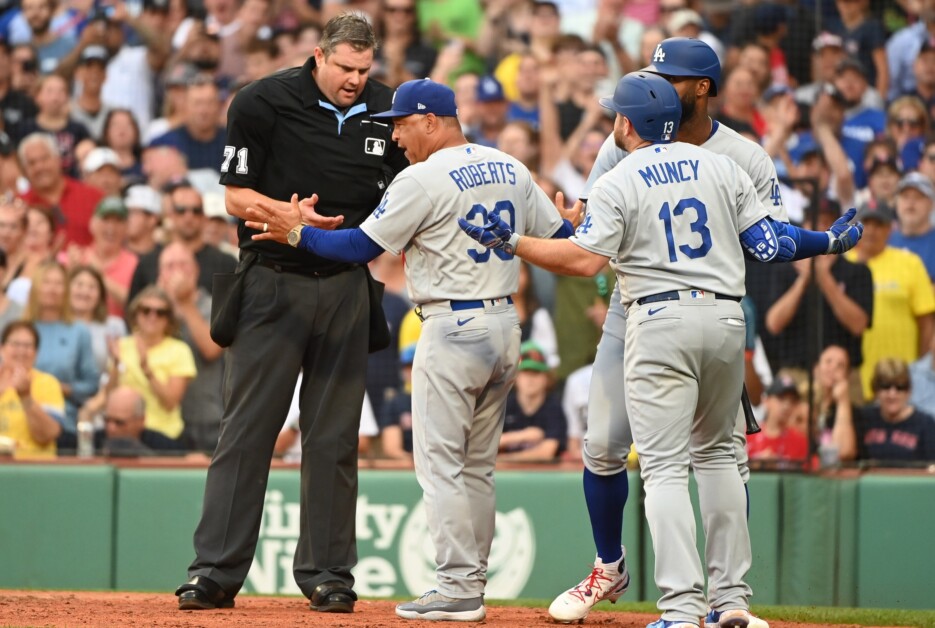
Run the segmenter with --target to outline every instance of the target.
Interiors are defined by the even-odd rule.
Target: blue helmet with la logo
[[[682,110],[681,103],[675,89],[665,78],[653,73],[640,71],[629,73],[619,80],[612,97],[602,97],[599,102],[603,106],[627,118],[641,139],[654,142],[665,143],[673,141],[677,132]]]
[[[708,78],[711,83],[710,95],[716,97],[721,76],[721,67],[717,55],[709,45],[696,39],[678,37],[665,39],[656,46],[649,66],[645,67],[642,71],[668,76]]]

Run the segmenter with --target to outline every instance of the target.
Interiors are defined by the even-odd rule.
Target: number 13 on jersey
[[[680,200],[671,211],[668,201],[664,203],[658,215],[663,224],[667,245],[669,262],[678,262],[677,250],[687,257],[693,259],[704,257],[712,247],[711,233],[706,225],[708,217],[706,207],[702,201],[693,197]],[[677,246],[673,232],[673,221],[680,222],[687,219],[684,212],[689,209],[694,210],[696,218],[689,224],[691,232],[698,234],[701,240],[696,246],[684,243]]]

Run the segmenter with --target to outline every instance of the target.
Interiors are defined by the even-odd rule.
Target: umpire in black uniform
[[[225,405],[219,441],[207,474],[202,517],[193,538],[197,557],[189,568],[190,581],[177,589],[180,610],[231,608],[254,558],[274,444],[285,419],[299,371],[305,369],[301,394],[301,528],[294,561],[294,577],[315,611],[352,612],[356,598],[351,571],[357,560],[355,531],[358,429],[364,391],[371,306],[366,271],[363,267],[333,262],[283,244],[253,241],[244,221],[246,208],[265,198],[285,208],[294,192],[302,199],[318,193],[317,209],[302,212],[311,225],[333,226],[341,215],[345,226],[358,227],[377,205],[392,177],[409,163],[392,139],[390,126],[371,121],[368,114],[391,108],[392,89],[368,79],[376,42],[372,28],[362,16],[346,13],[328,21],[315,54],[301,67],[282,71],[246,86],[236,97],[229,110],[227,141],[221,168],[228,212],[240,219],[241,268],[245,268],[238,326],[231,345],[224,385]]]

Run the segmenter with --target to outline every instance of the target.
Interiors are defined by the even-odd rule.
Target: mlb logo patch
[[[378,138],[367,137],[365,141],[365,153],[370,155],[383,156],[385,151],[385,140]]]
[[[701,299],[705,297],[705,292],[700,290],[691,290],[690,293],[690,297],[693,299]]]

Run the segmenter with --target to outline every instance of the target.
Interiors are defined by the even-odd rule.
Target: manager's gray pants
[[[439,592],[452,598],[469,599],[485,594],[488,560],[495,531],[494,467],[504,420],[507,397],[514,381],[519,360],[520,334],[519,322],[514,308],[503,300],[501,305],[452,313],[450,307],[421,307],[425,318],[416,350],[413,368],[412,418],[414,464],[418,481],[423,490],[428,527],[435,547],[436,571]]]
[[[224,384],[225,408],[218,445],[208,470],[202,516],[194,536],[196,557],[189,569],[189,578],[199,574],[216,582],[231,597],[240,590],[254,558],[274,444],[285,420],[300,369],[305,369],[300,400],[302,442],[300,532],[294,563],[296,584],[308,597],[321,582],[338,579],[352,587],[351,569],[357,562],[355,528],[357,489],[357,444],[368,348],[369,302],[365,272],[360,267],[325,279],[286,273],[255,265],[246,272],[238,335],[229,349]]]

